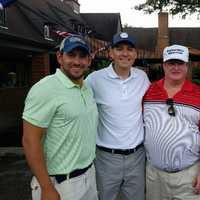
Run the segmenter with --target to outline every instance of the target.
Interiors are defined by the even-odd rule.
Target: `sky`
[[[139,4],[145,2],[145,0],[79,0],[80,6],[80,11],[83,13],[120,13],[121,17],[122,24],[128,24],[129,26],[136,27],[158,27],[158,20],[157,13],[150,14],[152,15],[146,14],[145,15],[143,11],[135,11],[134,6]],[[197,15],[193,15],[189,16],[185,19],[181,19],[181,15],[178,15],[174,16],[169,16],[169,27],[200,27],[200,18],[198,21]]]

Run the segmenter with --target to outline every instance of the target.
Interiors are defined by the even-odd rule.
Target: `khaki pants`
[[[192,181],[197,174],[200,173],[200,162],[197,162],[197,163],[190,167],[179,172],[173,173],[164,172],[164,171],[155,168],[148,163],[147,162],[146,173],[146,200],[200,200],[200,195],[197,195],[193,193]]]
[[[64,181],[60,183],[56,182],[55,178],[51,178],[52,182],[59,193],[61,197],[61,200],[98,200],[97,195],[96,185],[95,172],[94,166],[92,166],[87,172],[80,176],[70,179]],[[34,176],[31,182],[32,194],[32,200],[41,200],[41,191],[40,186],[36,178]]]

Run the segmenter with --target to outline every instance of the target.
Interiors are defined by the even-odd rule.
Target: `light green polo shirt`
[[[23,119],[36,126],[48,129],[43,139],[43,145],[48,171],[50,175],[57,174],[66,174],[76,169],[86,168],[94,159],[95,155],[96,137],[98,118],[98,114],[96,104],[93,98],[92,91],[84,83],[82,87],[75,84],[58,68],[54,75],[47,76],[33,86],[29,92],[26,99],[23,115]]]

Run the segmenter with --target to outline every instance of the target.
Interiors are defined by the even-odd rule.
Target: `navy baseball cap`
[[[63,39],[63,40],[60,45],[60,51],[63,52],[69,53],[71,51],[76,48],[80,48],[84,50],[89,54],[90,52],[90,48],[88,44],[84,39],[82,36],[78,35],[71,35],[67,37]]]
[[[111,45],[111,47],[113,47],[120,43],[124,43],[122,42],[128,43],[134,47],[135,47],[135,39],[127,33],[125,32],[119,32],[121,33],[116,33],[113,37]]]

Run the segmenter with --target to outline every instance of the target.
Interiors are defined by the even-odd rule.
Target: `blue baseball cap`
[[[67,37],[63,39],[63,40],[60,45],[60,51],[63,52],[69,53],[71,51],[76,48],[80,48],[84,50],[89,54],[90,52],[90,48],[88,44],[84,39],[82,36],[78,35],[71,35]]]
[[[135,47],[135,39],[127,33],[125,32],[119,32],[121,33],[116,33],[113,37],[111,45],[111,47],[115,47],[117,44],[122,43],[128,43],[134,47]]]

